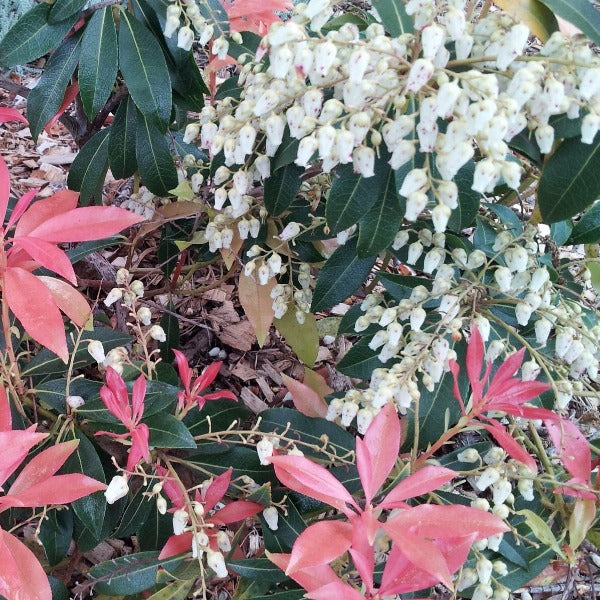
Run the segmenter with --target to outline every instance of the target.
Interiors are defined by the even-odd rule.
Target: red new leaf
[[[8,533],[0,529],[0,563],[1,567],[0,584],[0,594],[8,599],[39,600],[51,600],[52,594],[48,578],[35,555],[24,544]]]
[[[174,535],[170,536],[161,551],[158,558],[161,559],[165,559],[191,550],[193,535],[191,531],[185,532],[179,535]]]
[[[291,574],[297,571],[330,563],[348,550],[352,542],[352,524],[339,521],[320,521],[310,526],[301,533],[294,543],[289,563],[286,570],[286,574]]]
[[[306,594],[306,598],[313,600],[364,600],[364,596],[349,585],[340,581],[336,581],[315,590]]]
[[[26,331],[32,338],[55,353],[66,363],[68,359],[68,352],[64,330],[63,320],[49,290],[38,278],[22,268],[13,267],[6,269],[4,276],[4,297],[11,309]]]
[[[16,109],[7,107],[0,107],[0,122],[19,121],[27,125],[28,123],[27,119],[18,111]]]
[[[574,478],[576,482],[584,483],[589,481],[591,476],[591,455],[588,443],[584,436],[573,423],[565,419],[558,421],[545,421],[548,432],[565,468]]]
[[[211,522],[224,525],[237,522],[253,516],[265,509],[263,505],[251,501],[239,500],[226,505],[226,506],[214,513],[210,519]]]
[[[121,208],[113,207],[90,206],[70,210],[61,214],[51,217],[31,231],[29,235],[51,242],[76,242],[89,241],[109,237],[123,230],[144,220],[142,216],[136,215]]]
[[[49,133],[51,128],[60,118],[65,111],[70,105],[73,101],[79,92],[78,82],[77,81],[68,86],[65,92],[64,98],[62,103],[57,112],[47,124],[45,125],[44,130]]]
[[[50,292],[54,302],[61,311],[72,321],[79,327],[84,327],[91,314],[91,310],[84,295],[70,285],[55,277],[41,276],[37,278],[44,283]]]
[[[3,226],[6,213],[10,192],[10,175],[5,161],[0,156],[0,226]]]
[[[290,577],[309,592],[317,589],[331,583],[339,581],[333,569],[328,565],[321,565],[321,566],[295,571]],[[291,555],[280,553],[271,553],[266,550],[266,557],[284,572],[287,570]]]
[[[537,473],[537,465],[533,457],[527,453],[525,449],[496,421],[492,419],[489,424],[481,422],[481,426],[487,430],[495,439],[498,443],[511,457],[527,466],[533,473]]]
[[[430,492],[438,488],[448,482],[456,476],[456,472],[446,468],[428,465],[404,479],[388,493],[384,500],[379,504],[379,508],[399,508],[405,506],[404,500]]]
[[[32,237],[18,237],[14,239],[14,247],[21,248],[42,266],[60,275],[66,279],[72,284],[76,284],[76,277],[72,265],[64,251],[59,248],[54,244]]]
[[[324,418],[327,412],[327,405],[319,395],[311,388],[307,385],[296,380],[282,373],[283,382],[291,394],[295,408],[301,413],[309,417],[319,417]]]
[[[0,462],[0,486],[2,486],[5,482],[21,463],[26,456],[30,449],[42,440],[46,438],[48,434],[40,433],[35,432],[35,425],[31,425],[28,429],[19,431],[0,431],[0,448],[2,448],[2,459]]]
[[[230,482],[233,469],[230,467],[229,469],[214,479],[210,485],[209,485],[204,494],[204,506],[205,512],[210,512],[226,493],[228,489]]]
[[[54,216],[75,209],[77,205],[79,194],[76,192],[68,190],[62,190],[45,199],[38,200],[19,218],[15,230],[15,237],[29,236],[33,230]]]
[[[356,513],[348,507],[358,508],[352,496],[336,478],[323,467],[304,457],[296,456],[282,456],[271,456],[270,461],[274,465],[276,475],[281,482],[289,488],[308,496],[326,503],[336,508],[348,516]]]
[[[0,432],[5,431],[9,431],[12,427],[12,418],[9,399],[6,393],[6,389],[2,386],[0,386]]]

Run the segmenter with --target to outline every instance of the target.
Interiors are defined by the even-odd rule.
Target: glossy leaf
[[[177,174],[169,147],[164,135],[154,124],[154,122],[138,111],[136,119],[136,155],[138,166],[142,180],[148,189],[159,196],[167,196],[168,192],[176,187],[178,182]]]
[[[558,31],[558,23],[552,11],[539,0],[494,0],[495,4],[511,15],[516,22],[521,22],[528,26],[532,33],[543,42],[547,40],[553,32]]]
[[[256,559],[249,559],[228,561],[226,566],[239,575],[252,579],[268,582],[277,583],[282,582],[289,578],[267,558],[258,558]]]
[[[574,226],[568,239],[569,244],[594,244],[600,242],[600,203],[596,203],[588,210]]]
[[[135,533],[146,520],[149,514],[153,504],[153,500],[144,494],[151,491],[152,485],[143,486],[142,484],[125,510],[118,528],[114,535],[115,538],[120,538],[127,537]]]
[[[301,324],[297,321],[294,310],[290,309],[279,319],[274,319],[274,324],[277,329],[283,336],[286,342],[292,349],[303,363],[312,368],[317,358],[319,346],[319,334],[315,317],[312,313],[305,314],[305,321]]]
[[[88,573],[97,593],[115,596],[137,594],[155,585],[157,572],[160,566],[166,569],[171,569],[180,562],[180,558],[161,560],[157,558],[158,552],[146,551],[124,556],[95,565]]]
[[[59,45],[65,35],[77,20],[77,15],[73,15],[65,20],[52,24],[48,22],[48,17],[52,8],[47,2],[36,5],[18,20],[2,39],[0,43],[0,64],[8,68],[26,64],[46,54]]]
[[[556,14],[578,28],[591,40],[596,44],[600,44],[600,11],[588,0],[539,0]]]
[[[196,444],[193,438],[183,423],[171,415],[167,414],[159,414],[144,420],[150,430],[150,444],[155,447],[162,448],[195,448]]]
[[[25,545],[12,535],[0,528],[0,564],[2,564],[2,576],[0,580],[0,594],[7,598],[16,598],[21,597],[30,600],[51,600],[51,591],[47,576],[35,555]]]
[[[359,221],[359,235],[357,247],[357,253],[359,257],[366,257],[376,255],[390,246],[400,227],[405,208],[397,192],[395,172],[389,167],[387,172],[384,176],[384,183],[379,197],[373,206]]]
[[[53,510],[48,513],[46,520],[42,521],[39,535],[49,564],[52,566],[56,565],[65,558],[69,549],[72,540],[73,526],[73,519],[72,512],[68,510]]]
[[[450,469],[428,465],[399,482],[386,496],[379,506],[383,508],[394,508],[401,507],[403,502],[408,499],[428,493],[449,482],[456,476],[456,473]]]
[[[67,109],[73,102],[79,93],[79,85],[77,80],[66,88],[63,100],[58,110],[45,126],[44,129],[48,133],[57,121],[59,121],[61,117]]]
[[[600,192],[600,139],[594,144],[582,144],[579,139],[573,138],[563,142],[545,164],[538,190],[539,205],[544,222],[551,223],[568,218],[582,211],[595,200]]]
[[[83,205],[101,201],[102,188],[108,167],[108,145],[110,128],[105,128],[94,135],[81,149],[74,160],[68,173],[67,182],[70,189],[80,191],[80,198]]]
[[[149,597],[148,600],[186,600],[190,591],[194,584],[194,580],[176,580],[166,586]]]
[[[454,179],[459,192],[458,197],[458,204],[457,208],[453,209],[448,224],[448,228],[453,231],[459,232],[471,225],[475,219],[480,205],[481,195],[471,188],[475,169],[475,165],[474,161],[469,161],[465,166],[460,169]]]
[[[91,310],[87,302],[86,297],[75,288],[68,284],[54,277],[38,276],[38,279],[44,283],[50,292],[54,302],[61,311],[73,322],[80,327],[84,327],[91,314]]]
[[[336,234],[356,224],[375,203],[378,199],[385,182],[385,176],[389,169],[389,165],[382,159],[377,159],[375,163],[375,176],[366,178],[354,173],[352,164],[345,164],[337,168],[335,177],[328,195],[325,210],[326,221],[332,233]]]
[[[21,268],[13,267],[5,271],[4,278],[4,296],[12,311],[20,322],[27,333],[35,340],[59,356],[66,365],[68,354],[63,321],[58,309],[54,303],[50,291],[38,278]],[[27,302],[23,302],[23,297],[27,297]]]
[[[313,296],[311,311],[316,312],[327,309],[351,296],[364,282],[375,263],[376,257],[358,258],[356,251],[357,243],[356,239],[351,239],[337,249],[325,263],[319,275]]]
[[[216,37],[221,36],[227,37],[229,33],[229,18],[222,4],[217,0],[202,0],[198,3],[202,16],[214,26],[215,34]]]
[[[259,346],[263,345],[266,339],[274,317],[274,312],[272,306],[273,302],[270,296],[271,290],[276,283],[272,278],[266,285],[260,285],[253,276],[247,276],[242,272],[239,277],[238,287],[239,299],[245,313],[253,327],[256,335]]]
[[[337,369],[346,376],[362,379],[369,379],[374,369],[382,367],[384,363],[378,359],[378,354],[370,349],[368,345],[372,338],[370,337],[365,337],[356,342],[344,356],[337,365]]]
[[[377,11],[382,20],[382,23],[386,30],[394,38],[406,33],[412,33],[414,30],[412,17],[408,15],[403,3],[395,0],[373,0],[373,6]]]
[[[136,147],[136,139],[137,111],[134,103],[130,96],[120,103],[116,113],[111,131],[108,149],[108,156],[110,168],[114,177],[118,179],[123,179],[132,175],[137,170]]]
[[[81,99],[86,114],[91,121],[104,105],[112,92],[117,74],[118,60],[117,36],[112,7],[108,6],[94,12],[86,27],[83,35],[80,61],[78,75]]]
[[[130,94],[141,113],[157,127],[160,132],[164,133],[168,127],[171,111],[171,84],[167,67],[163,52],[157,40],[145,26],[127,11],[121,11],[121,17],[119,29],[119,66]],[[176,183],[169,188],[175,187]]]
[[[57,0],[52,6],[48,21],[51,23],[57,23],[78,13],[86,4],[87,0]]]
[[[575,424],[562,418],[560,421],[546,421],[545,424],[551,439],[565,468],[578,482],[585,482],[589,481],[591,474],[591,456],[587,440],[579,430]]]
[[[276,171],[268,178],[264,181],[264,202],[270,214],[277,216],[287,210],[294,200],[302,182],[301,176],[304,171],[303,168],[291,163]]]
[[[64,98],[66,89],[79,59],[81,47],[81,39],[79,35],[75,35],[64,41],[51,56],[36,86],[30,93],[27,100],[27,112],[32,138],[36,141],[47,122],[59,111]]]
[[[304,415],[310,417],[319,417],[324,418],[327,412],[327,405],[319,395],[308,386],[282,373],[283,382],[291,393],[295,408]]]

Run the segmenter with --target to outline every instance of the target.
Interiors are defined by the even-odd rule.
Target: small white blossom
[[[256,449],[261,465],[267,465],[271,463],[268,459],[273,455],[274,447],[272,442],[268,438],[264,437],[257,443]]]
[[[104,493],[106,500],[108,504],[114,504],[118,500],[126,496],[129,490],[128,485],[127,479],[123,476],[118,475],[113,477]]]
[[[269,529],[274,531],[278,530],[278,512],[275,506],[271,506],[266,508],[261,512]]]
[[[166,334],[163,328],[159,325],[153,325],[148,332],[148,335],[153,339],[160,342],[166,342]]]

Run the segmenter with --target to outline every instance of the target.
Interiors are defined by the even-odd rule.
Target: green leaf
[[[539,0],[544,4],[550,8],[553,12],[581,30],[588,38],[596,44],[600,44],[600,11],[588,0]]]
[[[299,535],[306,529],[307,525],[297,508],[294,502],[288,497],[285,507],[287,512],[278,511],[279,515],[278,520],[278,528],[275,533],[269,528],[261,514],[261,522],[263,522],[263,533],[265,541],[265,548],[271,552],[289,552]]]
[[[232,479],[245,475],[251,478],[260,485],[270,481],[272,470],[260,464],[256,450],[243,447],[233,447],[226,452],[219,454],[212,454],[208,455],[200,453],[191,455],[186,459],[207,471],[215,475],[219,475],[231,467],[233,467]],[[261,416],[265,414],[264,411]]]
[[[52,594],[52,600],[70,600],[71,597],[69,591],[65,585],[62,581],[53,576],[48,576]]]
[[[580,244],[589,243],[594,244],[600,242],[600,203],[596,203],[588,210],[576,224],[573,229],[569,239],[569,244]]]
[[[67,435],[67,439],[79,439],[79,444],[76,450],[67,460],[60,471],[66,473],[82,473],[104,483],[106,482],[103,468],[97,452],[94,446],[85,435],[76,430]],[[78,518],[94,535],[99,536],[103,525],[107,503],[103,492],[99,491],[74,501],[71,505]]]
[[[116,112],[111,131],[108,149],[108,156],[110,168],[113,175],[116,179],[123,179],[129,177],[134,174],[137,169],[136,148],[136,134],[137,112],[136,107],[131,97],[129,96],[121,102]]]
[[[160,514],[157,509],[156,502],[152,502],[151,508],[148,516],[136,534],[139,545],[141,551],[148,551],[161,550],[168,539],[173,533],[173,524],[172,515],[168,513],[164,514]]]
[[[475,167],[475,163],[471,160],[463,167],[459,171],[455,177],[454,180],[458,188],[458,205],[456,209],[453,209],[448,223],[448,228],[453,231],[459,232],[468,227],[472,224],[477,214],[480,204],[481,194],[471,189]]]
[[[198,3],[202,16],[213,25],[214,29],[215,37],[223,36],[227,37],[229,34],[229,20],[226,12],[219,0],[200,0]]]
[[[405,202],[401,201],[396,188],[396,179],[395,172],[389,167],[387,172],[384,176],[384,183],[379,197],[373,206],[359,221],[359,236],[357,248],[357,253],[360,258],[376,255],[392,243],[397,232],[400,227],[405,209]]]
[[[325,210],[326,221],[332,233],[336,234],[356,224],[376,202],[386,181],[386,177],[389,166],[385,160],[378,158],[375,163],[375,173],[373,177],[366,178],[354,173],[352,164],[346,164],[338,167],[327,200]]]
[[[546,521],[534,512],[528,509],[521,509],[515,513],[524,516],[527,524],[536,538],[545,545],[551,547],[555,553],[562,557],[563,555],[557,539]]]
[[[351,434],[332,422],[319,418],[313,418],[305,416],[293,409],[283,408],[274,408],[262,412],[259,430],[265,433],[281,433],[285,430],[293,432],[297,440],[316,447],[322,446],[323,442],[322,436],[326,434],[329,446],[333,447],[337,456],[342,456],[354,450],[355,444],[354,438]],[[298,448],[307,456],[318,458],[320,453],[301,443]]]
[[[110,127],[98,132],[84,145],[72,163],[67,179],[68,187],[80,192],[80,203],[85,206],[101,200],[103,184],[108,167],[108,151]]]
[[[600,196],[600,139],[594,144],[582,144],[579,139],[573,138],[564,141],[549,159],[544,166],[538,189],[539,205],[543,219],[548,223],[563,220],[582,211]]]
[[[60,414],[66,414],[66,386],[69,380],[65,379],[56,379],[44,382],[36,386],[35,392],[39,400],[50,406]],[[99,395],[99,391],[102,384],[101,382],[91,381],[80,378],[70,379],[69,395],[77,396],[81,396],[86,402]]]
[[[240,402],[234,402],[230,400],[214,400],[206,403],[202,411],[198,410],[192,410],[185,417],[184,422],[192,436],[197,436],[208,433],[210,431],[225,431],[235,422],[241,423],[251,415],[250,411]]]
[[[46,519],[42,520],[39,536],[43,546],[49,565],[54,566],[61,562],[67,554],[72,539],[73,525],[73,516],[71,510],[50,510]]]
[[[332,31],[337,31],[344,25],[348,23],[358,26],[359,31],[364,31],[368,27],[368,23],[357,15],[352,13],[344,13],[329,20],[321,29],[325,33]]]
[[[58,111],[63,101],[66,89],[79,59],[81,36],[75,35],[65,40],[50,57],[38,83],[31,91],[27,100],[27,114],[32,138],[36,141],[44,127]]]
[[[352,346],[337,365],[337,370],[350,377],[368,380],[375,369],[385,366],[378,358],[378,351],[371,350],[368,345],[372,338],[372,336],[362,338]]]
[[[96,565],[88,572],[88,576],[94,584],[94,588],[97,593],[114,596],[123,595],[133,595],[152,587],[156,581],[158,567],[171,568],[182,560],[178,557],[162,560],[157,558],[159,552],[146,551],[120,557]]]
[[[431,286],[431,281],[423,277],[398,275],[385,273],[378,273],[378,277],[385,288],[395,300],[400,301],[409,298],[413,290],[417,286],[422,285],[429,289]]]
[[[83,368],[93,363],[93,359],[87,350],[87,346],[88,342],[95,339],[102,342],[106,352],[116,347],[126,345],[131,342],[131,337],[127,334],[107,328],[98,327],[91,331],[84,331],[81,337],[81,342],[73,359],[73,369],[76,370]],[[61,359],[47,349],[43,349],[23,368],[21,375],[29,377],[34,376],[66,373],[67,367]],[[74,347],[69,335],[67,337],[67,343],[70,355],[73,351]]]
[[[265,205],[269,212],[274,216],[278,216],[286,210],[287,210],[294,200],[302,182],[301,176],[305,169],[292,163],[287,165],[282,168],[277,170],[268,178],[264,181],[264,199]]]
[[[69,18],[57,23],[51,24],[47,20],[52,7],[46,3],[41,3],[35,6],[19,19],[0,41],[0,64],[8,68],[26,64],[48,53],[58,45],[77,20],[77,15],[73,15]]]
[[[587,111],[582,110],[577,118],[569,118],[567,114],[556,115],[550,118],[549,123],[554,129],[555,135],[555,139],[559,139],[577,137],[581,137],[581,127],[583,118],[587,112]]]
[[[267,558],[259,558],[255,559],[247,559],[228,561],[227,566],[232,570],[240,575],[248,578],[277,583],[287,580],[288,578],[283,571],[279,569],[276,565]]]
[[[125,510],[118,528],[114,534],[113,538],[122,538],[127,537],[135,533],[146,520],[155,501],[144,494],[150,491],[153,483],[149,482],[148,485],[140,487]]]
[[[114,86],[118,68],[118,54],[117,37],[112,7],[104,7],[94,13],[87,26],[83,35],[81,55],[78,74],[79,78],[80,94],[84,110],[89,119],[93,119],[104,105],[109,97]]]
[[[166,196],[170,190],[175,188],[178,183],[177,172],[174,165],[167,141],[159,129],[139,111],[137,115],[136,138],[136,155],[140,173],[145,186],[153,193],[160,196]]]
[[[193,437],[183,423],[170,414],[160,414],[144,420],[150,430],[150,445],[159,448],[196,448],[196,444]]]
[[[355,290],[363,284],[375,263],[376,257],[359,258],[356,253],[357,240],[353,238],[338,248],[324,264],[315,287],[312,304],[311,311],[315,312],[329,308],[349,297]]]
[[[161,46],[149,30],[131,14],[122,10],[119,31],[119,66],[130,94],[141,113],[155,125],[161,132],[165,132],[169,124],[172,100],[170,79],[167,66]],[[169,188],[175,187],[176,183]]]
[[[57,23],[72,16],[77,14],[86,4],[87,0],[56,0],[50,12],[48,21],[51,23]]]
[[[572,220],[568,219],[551,224],[550,229],[551,237],[554,242],[559,246],[563,246],[569,238],[573,229],[573,225]]]
[[[271,167],[273,172],[295,161],[299,145],[299,140],[291,137],[288,127],[286,125],[284,132],[282,142],[271,162],[272,163]],[[221,85],[219,91],[222,89],[223,85]]]
[[[486,203],[485,206],[494,213],[500,219],[503,224],[507,225],[507,229],[512,231],[513,235],[516,237],[522,233],[523,233],[523,226],[517,215],[510,207],[502,205],[502,204]]]
[[[407,14],[403,1],[393,0],[373,0],[372,5],[377,11],[387,32],[396,37],[406,33],[411,33],[414,31],[412,18]]]
[[[167,311],[165,311],[160,321],[160,325],[164,330],[166,337],[166,341],[158,343],[161,357],[164,363],[170,363],[174,360],[174,356],[172,349],[178,349],[180,346],[180,342],[179,321],[177,317],[176,308],[172,302],[169,302],[166,307]]]
[[[275,319],[274,324],[301,361],[309,367],[313,366],[317,357],[319,345],[319,333],[317,328],[316,319],[312,313],[306,314],[304,323],[299,324],[296,318],[294,310],[288,310],[281,319]]]
[[[245,31],[241,32],[242,42],[240,44],[230,39],[229,44],[228,55],[237,60],[241,54],[247,54],[254,55],[258,47],[262,40],[261,36],[253,32]]]
[[[149,597],[148,600],[184,600],[188,598],[188,594],[195,582],[193,578],[192,580],[174,581]]]
[[[495,4],[500,8],[507,12],[516,22],[521,22],[528,26],[532,33],[543,42],[547,41],[551,34],[559,29],[557,20],[552,12],[538,0],[495,0]]]
[[[536,165],[541,166],[541,153],[538,145],[532,133],[526,128],[512,138],[508,144],[510,148],[514,149],[523,154],[533,161]]]

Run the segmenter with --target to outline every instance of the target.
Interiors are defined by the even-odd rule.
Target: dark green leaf
[[[52,594],[52,600],[70,600],[70,595],[68,590],[64,583],[60,580],[53,576],[48,576]]]
[[[337,369],[342,373],[350,377],[368,380],[375,369],[385,366],[378,358],[379,351],[374,351],[369,348],[368,345],[372,338],[370,336],[362,338],[352,346],[337,365]]]
[[[80,94],[83,106],[88,117],[91,121],[104,105],[110,95],[114,85],[118,67],[118,54],[117,37],[112,7],[105,7],[94,13],[87,26],[83,35],[81,55],[78,74],[79,78]]]
[[[358,257],[366,257],[376,255],[387,248],[393,241],[402,221],[402,217],[405,211],[405,201],[401,201],[396,189],[396,181],[395,172],[390,167],[384,177],[384,183],[379,198],[368,212],[359,220],[359,236],[357,248]]]
[[[180,346],[179,321],[176,316],[174,303],[173,305],[170,301],[166,307],[169,312],[165,311],[161,319],[160,324],[164,331],[166,336],[166,341],[159,343],[160,354],[163,362],[169,363],[174,360],[174,356],[172,349],[178,349]]]
[[[570,219],[552,223],[550,227],[550,232],[552,240],[559,246],[563,245],[569,238],[573,229],[573,225]]]
[[[591,40],[596,44],[600,44],[600,11],[588,0],[539,0],[544,4],[550,8],[553,12],[578,28]]]
[[[375,263],[376,257],[358,258],[356,251],[357,242],[355,238],[348,241],[337,249],[325,263],[319,275],[314,292],[311,310],[315,312],[329,308],[349,297],[355,290],[363,284]]]
[[[41,3],[35,6],[16,22],[3,38],[0,43],[0,64],[8,68],[26,64],[46,54],[56,47],[77,20],[77,15],[73,15],[69,18],[54,24],[48,23],[48,16],[52,7],[46,3]]]
[[[406,33],[413,33],[413,19],[408,15],[402,1],[394,0],[373,0],[372,4],[377,11],[387,32],[396,37]]]
[[[464,167],[460,169],[454,179],[458,189],[458,205],[456,209],[453,209],[448,223],[448,228],[453,231],[459,232],[472,224],[478,211],[480,203],[481,195],[477,192],[471,189],[475,167],[474,161],[469,161]]]
[[[122,538],[130,536],[136,532],[146,520],[155,501],[144,494],[150,491],[153,484],[149,483],[148,485],[140,487],[125,510],[118,528],[114,534],[114,538]]]
[[[161,550],[168,539],[173,533],[173,522],[172,515],[168,513],[162,515],[157,509],[156,503],[152,501],[150,511],[146,519],[139,529],[136,535],[139,543],[140,550],[144,551]]]
[[[556,115],[550,118],[549,123],[553,128],[555,133],[555,139],[569,138],[576,137],[580,137],[582,121],[587,111],[581,111],[581,115],[576,118],[569,118],[567,114]]]
[[[160,560],[157,552],[147,551],[124,556],[98,564],[90,569],[88,576],[94,584],[94,588],[98,594],[115,595],[129,595],[136,594],[153,586],[156,581],[156,577],[159,566],[166,568],[171,568],[181,560],[181,558],[175,558]]]
[[[356,224],[376,202],[386,181],[386,177],[389,166],[385,160],[378,158],[375,163],[375,173],[373,177],[366,178],[354,173],[352,164],[346,164],[338,167],[327,199],[325,213],[327,223],[332,233],[336,234]]]
[[[324,419],[307,417],[295,410],[286,408],[274,408],[261,412],[260,431],[267,433],[272,432],[281,433],[285,430],[293,431],[293,437],[300,441],[313,446],[319,446],[323,444],[322,435],[327,436],[329,446],[333,447],[337,456],[342,456],[354,450],[355,444],[354,437],[349,433],[335,424]],[[303,444],[299,444],[298,448],[308,456],[319,457],[319,452]]]
[[[27,113],[31,134],[35,142],[44,127],[58,111],[63,101],[66,89],[79,59],[81,36],[77,35],[65,40],[50,57],[43,73],[36,87],[31,90],[27,100]]]
[[[594,144],[582,144],[579,139],[573,138],[564,141],[549,159],[544,166],[538,189],[539,205],[544,222],[550,223],[566,219],[582,211],[600,196],[600,139]]]
[[[36,386],[35,392],[39,400],[50,406],[60,414],[66,414],[66,385],[70,380],[69,395],[76,396],[81,396],[86,402],[98,396],[102,382],[91,381],[81,378],[76,378],[71,380],[63,379],[56,379],[44,382]]]
[[[292,163],[282,168],[275,171],[264,183],[264,201],[269,213],[274,216],[278,216],[286,210],[294,200],[300,188],[301,182],[301,176],[305,169]]]
[[[305,596],[306,592],[303,590],[293,589],[291,590],[278,590],[273,593],[248,596],[248,600],[302,600]]]
[[[322,27],[322,31],[326,33],[330,31],[337,31],[345,24],[349,23],[357,26],[360,31],[364,31],[368,25],[366,21],[355,14],[351,13],[345,13],[331,19]]]
[[[69,188],[80,192],[80,204],[85,205],[95,202],[99,203],[101,199],[104,180],[108,167],[108,152],[110,127],[98,132],[85,144],[76,157],[73,162],[67,178]]]
[[[73,361],[73,367],[75,370],[80,369],[93,363],[93,359],[87,350],[88,341],[95,340],[101,341],[106,352],[116,347],[126,345],[131,342],[131,337],[127,334],[107,328],[98,327],[91,331],[84,331],[81,338],[81,343],[78,348]],[[47,349],[42,349],[26,366],[21,373],[24,376],[34,376],[66,373],[67,367],[61,359]],[[67,335],[67,342],[69,353],[73,353],[73,343]]]
[[[138,110],[136,130],[136,153],[137,161],[142,180],[148,189],[155,194],[161,196],[167,195],[169,191],[177,186],[178,182],[177,172],[174,165],[167,141],[164,135]]]
[[[52,6],[48,19],[49,23],[58,23],[78,13],[86,4],[87,0],[57,0]]]
[[[73,524],[73,518],[71,510],[51,510],[41,524],[39,536],[43,546],[49,565],[54,566],[63,560],[67,553],[72,540]]]
[[[117,244],[120,238],[114,237],[104,239],[95,240],[78,244],[66,253],[71,263],[75,264],[90,254],[103,249],[108,246]]]
[[[201,468],[215,475],[219,475],[231,467],[233,467],[232,479],[245,475],[250,477],[259,484],[265,483],[271,479],[272,469],[261,465],[256,450],[243,447],[232,447],[231,449],[220,454],[194,454],[187,459]]]
[[[589,243],[594,244],[600,242],[600,203],[597,203],[589,209],[575,225],[570,236],[569,241],[570,244],[582,244]]]
[[[507,225],[507,229],[512,231],[514,236],[520,235],[523,231],[523,226],[517,215],[510,207],[499,204],[490,203],[486,203],[487,208],[491,210],[500,219],[503,224]]]
[[[495,241],[497,233],[495,229],[491,227],[488,223],[481,218],[477,217],[476,221],[477,223],[474,235],[473,241],[476,248],[481,250],[491,257],[496,255],[496,253],[493,249],[493,245]]]
[[[170,414],[160,414],[144,420],[150,430],[150,445],[160,448],[196,448],[196,444],[193,437],[183,423]]]
[[[398,275],[385,273],[378,273],[378,277],[385,288],[392,296],[395,300],[400,301],[404,299],[409,298],[413,290],[416,286],[423,285],[429,289],[431,286],[431,281],[423,277]]]
[[[271,162],[271,167],[273,172],[295,161],[297,154],[299,144],[299,140],[291,137],[288,127],[286,125],[284,132],[282,142]]]
[[[265,547],[272,552],[289,552],[299,535],[306,529],[307,525],[293,501],[288,497],[286,504],[286,512],[279,511],[278,524],[278,528],[275,532],[271,531],[264,521],[264,519],[261,515],[261,520],[264,524],[263,529],[263,533],[265,540]]]
[[[120,103],[115,115],[111,131],[108,149],[108,156],[110,168],[114,177],[118,179],[123,179],[129,177],[134,174],[137,169],[136,148],[136,132],[137,112],[136,107],[131,97],[129,96]]]
[[[102,465],[96,449],[86,436],[77,431],[73,431],[67,439],[79,439],[79,444],[77,449],[67,460],[60,471],[66,473],[82,473],[102,482],[106,481]],[[106,501],[103,491],[99,491],[74,501],[71,506],[79,519],[94,535],[100,535],[106,510]]]
[[[284,581],[288,579],[284,572],[280,570],[277,566],[267,558],[258,558],[256,559],[247,559],[228,561],[227,566],[240,575],[249,578],[276,583]]]
[[[242,40],[241,44],[239,44],[230,39],[229,44],[228,55],[237,60],[241,54],[245,53],[251,55],[255,54],[262,39],[258,34],[249,31],[241,32]]]
[[[200,70],[192,52],[186,52],[182,58],[177,61],[174,67],[169,69],[169,73],[172,80],[172,84],[174,92],[174,102],[187,111],[199,112],[204,105],[204,95],[209,93]]]
[[[509,143],[509,147],[518,151],[533,161],[537,166],[541,165],[541,155],[538,144],[530,131],[526,128],[511,139]]]
[[[171,90],[171,83],[164,55],[160,45],[157,40],[147,28],[127,11],[121,11],[121,18],[119,32],[119,65],[130,94],[141,113],[148,119],[162,132],[166,131],[170,119],[172,99]]]
[[[198,3],[202,16],[213,25],[215,32],[215,37],[223,36],[227,37],[229,33],[229,20],[226,12],[219,0],[200,0]]]
[[[100,542],[108,537],[114,529],[127,503],[126,497],[120,499],[111,505],[106,505],[106,509],[103,523],[99,534],[93,534],[82,522],[75,513],[74,518],[74,527],[73,538],[78,547],[81,552],[88,552],[97,546]]]
[[[222,84],[220,84],[215,94],[215,100],[221,100],[227,97],[230,97],[234,99],[240,99],[241,93],[244,89],[239,85],[237,76],[227,78]]]
[[[211,431],[225,431],[235,422],[241,423],[249,417],[251,413],[241,402],[234,402],[230,400],[215,400],[207,402],[201,411],[195,409],[189,412],[185,417],[184,422],[193,436],[205,434]]]

